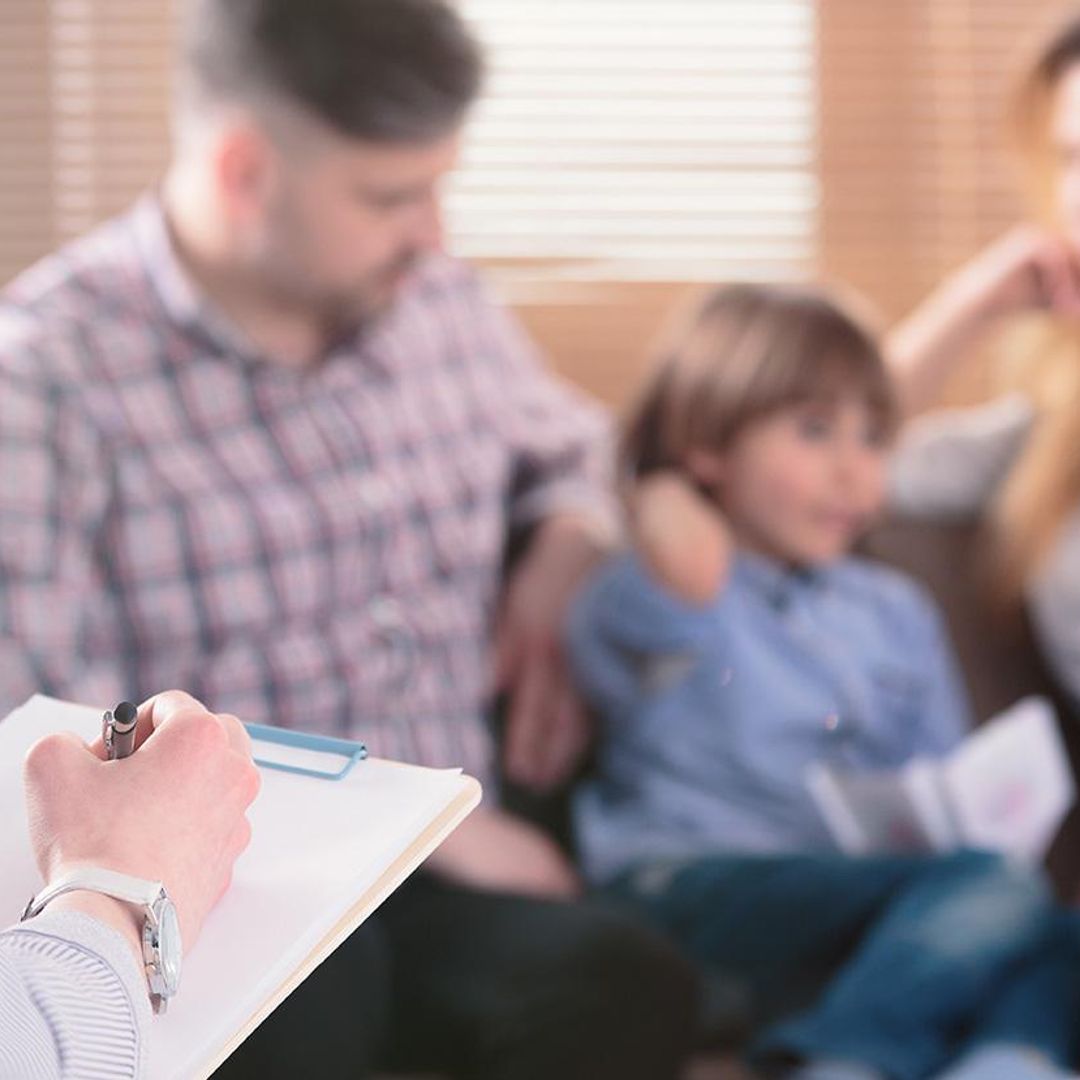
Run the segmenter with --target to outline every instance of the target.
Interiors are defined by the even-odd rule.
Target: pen
[[[108,760],[117,760],[129,757],[134,750],[137,719],[137,707],[130,702],[122,701],[112,710],[104,712],[102,720],[103,740]]]

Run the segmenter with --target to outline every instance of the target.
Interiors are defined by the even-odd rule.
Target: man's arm
[[[587,571],[610,549],[620,525],[611,472],[612,433],[609,415],[599,405],[546,369],[538,352],[516,321],[478,288],[470,315],[488,362],[484,377],[488,419],[512,455],[513,471],[507,511],[511,535],[528,535],[529,543],[509,574],[496,632],[497,684],[508,696],[503,768],[510,779],[540,789],[567,778],[588,743],[589,733],[584,710],[569,679],[561,645],[562,625],[569,602]]]
[[[507,583],[497,631],[496,681],[508,694],[503,761],[506,774],[515,781],[541,790],[566,779],[589,745],[591,731],[586,714],[564,658],[563,631],[567,610],[582,581],[609,549],[606,539],[594,532],[589,521],[567,514],[553,516],[539,526],[527,553],[512,572]]]

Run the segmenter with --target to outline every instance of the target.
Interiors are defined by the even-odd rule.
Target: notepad
[[[165,1015],[153,1018],[151,1080],[188,1080],[207,1077],[287,995],[399,886],[480,801],[480,784],[456,770],[432,770],[369,757],[336,782],[264,768],[261,791],[251,809],[252,841],[237,863],[232,888],[211,913],[193,950],[185,957],[181,987]],[[35,696],[0,723],[0,879],[0,924],[14,921],[29,897],[42,887],[28,840],[21,777],[22,756],[37,738],[52,731],[69,730],[88,740],[100,734],[101,711]],[[275,747],[276,759],[288,753]]]

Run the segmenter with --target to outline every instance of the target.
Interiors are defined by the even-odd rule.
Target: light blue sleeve
[[[716,634],[719,626],[716,600],[700,607],[677,598],[652,577],[635,554],[629,552],[611,558],[588,581],[572,605],[566,629],[566,644],[571,666],[581,689],[591,704],[609,714],[618,713],[635,704],[641,693],[640,671],[643,660],[656,656],[685,654],[698,651],[707,638]]]

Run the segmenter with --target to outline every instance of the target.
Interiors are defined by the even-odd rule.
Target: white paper
[[[932,849],[933,842],[904,775],[884,772],[852,772],[831,768],[819,762],[809,770],[807,780],[826,825],[841,851],[856,856],[882,852],[920,852]],[[916,791],[922,786],[915,783]]]
[[[897,771],[857,772],[818,764],[808,771],[807,785],[838,847],[849,854],[909,851],[946,851],[964,847],[998,851],[1035,862],[1044,857],[1075,799],[1075,786],[1054,713],[1047,701],[1029,697],[980,727],[947,757],[939,761],[916,759]]]
[[[180,991],[164,1016],[155,1018],[150,1080],[183,1080],[206,1075],[208,1062],[303,963],[355,904],[443,811],[470,787],[480,791],[474,781],[455,770],[430,770],[370,758],[355,767],[345,780],[333,782],[263,769],[261,792],[251,809],[252,842],[236,865],[232,888],[208,918],[195,948],[185,958]],[[69,730],[88,740],[100,733],[101,711],[63,703],[38,696],[0,722],[0,820],[16,824],[0,831],[0,908],[13,922],[28,898],[42,887],[28,840],[20,774],[22,758],[33,741],[52,730]]]
[[[1044,857],[1075,799],[1074,781],[1054,713],[1047,701],[1031,697],[972,734],[958,751],[942,765],[942,778],[956,817],[959,832],[967,846],[1005,851],[1033,861]]]
[[[952,850],[965,842],[959,824],[954,801],[942,781],[942,763],[926,759],[916,759],[900,772],[899,778],[919,827],[919,832],[925,840],[925,849],[942,852]]]

